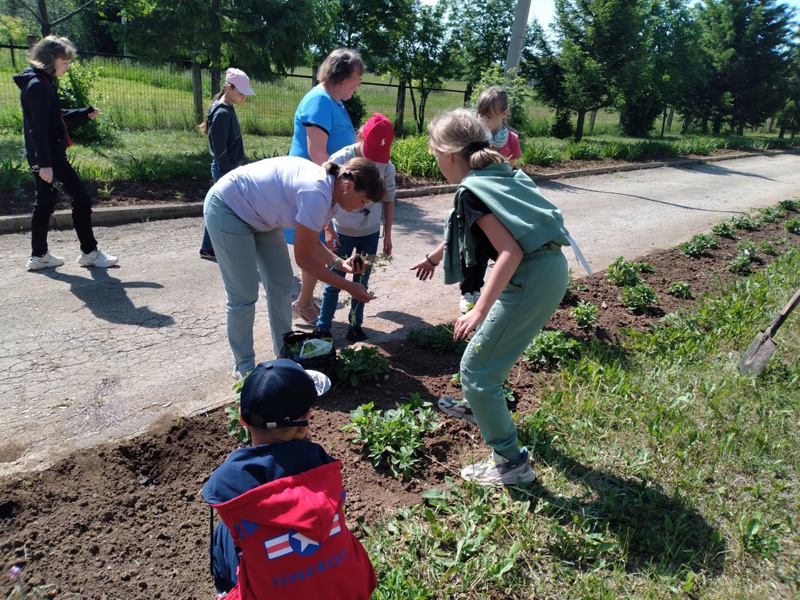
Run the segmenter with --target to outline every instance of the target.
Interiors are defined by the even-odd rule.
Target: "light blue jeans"
[[[207,227],[204,226],[204,230],[203,237],[201,244],[201,251],[208,251],[213,250],[212,243],[208,232]],[[213,182],[216,183],[220,179],[221,175],[220,171],[215,161],[212,159],[211,168],[211,174]]]
[[[509,283],[489,311],[485,320],[477,329],[462,357],[460,368],[462,388],[476,419],[480,431],[486,443],[500,455],[513,460],[519,455],[517,432],[503,396],[503,383],[522,353],[556,310],[565,292],[568,279],[567,262],[560,249],[545,248],[525,255]]]
[[[265,289],[274,355],[278,357],[283,344],[283,334],[292,330],[292,318],[291,305],[293,274],[287,246],[281,229],[258,231],[237,216],[217,193],[210,191],[205,199],[204,212],[205,221],[215,251],[227,298],[227,332],[236,368],[241,375],[253,369],[256,365],[253,337],[255,310],[261,281]]]
[[[340,245],[337,249],[337,255],[343,258],[349,257],[354,249],[363,254],[376,255],[380,231],[369,235],[356,237],[339,234]],[[320,314],[315,326],[322,331],[331,332],[333,317],[337,308],[340,289],[330,284],[325,283]],[[361,326],[363,319],[364,303],[351,298],[351,306],[348,312],[348,325],[353,326]],[[369,267],[363,274],[353,275],[353,280],[360,283],[367,289],[371,271]],[[335,273],[346,278],[346,272],[330,268]]]

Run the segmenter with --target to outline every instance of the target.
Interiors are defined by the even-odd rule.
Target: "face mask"
[[[504,125],[499,131],[492,136],[491,143],[492,147],[497,148],[502,148],[507,144],[508,140],[509,133],[507,128]]]

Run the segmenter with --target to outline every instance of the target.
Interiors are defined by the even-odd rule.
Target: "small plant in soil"
[[[636,263],[626,261],[621,255],[611,263],[607,270],[607,279],[611,284],[619,286],[632,286],[641,283],[642,279],[636,267]]]
[[[503,385],[503,396],[507,404],[513,404],[517,401],[513,391],[514,383],[508,379],[505,379]],[[455,386],[461,389],[462,388],[461,383],[460,372],[456,372],[451,379],[451,383]]]
[[[762,209],[761,210],[761,218],[764,222],[773,223],[778,221],[786,216],[786,211],[779,207],[767,207]]]
[[[115,188],[106,182],[102,188],[98,188],[97,192],[97,196],[104,201],[105,201],[112,205],[111,200]]]
[[[687,282],[680,281],[676,281],[669,284],[667,291],[669,294],[674,296],[680,299],[692,299],[693,295],[691,289],[691,284]]]
[[[776,243],[783,245],[787,244],[788,242],[788,237],[787,239],[784,235],[776,240]]]
[[[657,302],[657,293],[644,283],[639,285],[626,287],[622,289],[621,298],[627,309],[632,312],[640,311],[641,312],[648,312]]]
[[[12,587],[12,590],[9,596],[7,596],[7,600],[12,600],[16,598],[31,600],[43,600],[46,598],[52,598],[51,592],[46,591],[55,586],[47,584],[37,585],[27,592],[23,591],[25,587],[23,573],[23,567],[14,564],[10,569],[9,576]]]
[[[576,357],[583,351],[583,345],[579,340],[572,338],[567,338],[562,331],[541,331],[523,352],[523,361],[539,363],[548,367],[557,367]]]
[[[432,328],[420,329],[412,329],[408,335],[408,339],[424,347],[429,347],[440,355],[450,352],[455,352],[458,354],[463,354],[468,342],[464,340],[453,342],[453,325],[439,324]]]
[[[590,330],[596,326],[598,318],[598,307],[590,302],[580,301],[571,311],[571,315],[574,319],[578,328]]]
[[[375,466],[387,468],[395,478],[401,474],[407,478],[415,472],[417,463],[424,454],[423,434],[435,429],[439,422],[431,407],[431,403],[422,401],[418,393],[414,393],[404,402],[399,403],[396,409],[390,409],[382,412],[374,410],[374,403],[366,403],[350,413],[351,422],[341,427],[343,431],[354,430],[356,434],[352,441],[365,447]]]
[[[687,242],[682,243],[679,247],[682,254],[691,257],[696,258],[703,255],[709,249],[715,249],[719,247],[719,243],[714,236],[707,234],[698,234],[694,236]]]
[[[569,268],[568,275],[568,281],[565,293],[562,302],[568,304],[576,299],[575,292],[580,291],[586,291],[589,287],[584,284],[576,284],[573,270]]]
[[[648,262],[631,262],[631,265],[640,273],[644,273],[655,274],[656,272],[655,268]]]
[[[795,217],[795,218],[788,220],[784,222],[784,229],[789,233],[796,234],[800,234],[800,217]]]
[[[393,259],[393,257],[384,253],[373,255],[357,253],[353,255],[352,264],[357,269],[365,268],[366,269],[377,269],[383,271]],[[350,306],[348,321],[351,326],[357,325],[356,318],[356,310],[349,298],[343,303]],[[367,270],[364,272],[354,276],[354,280],[358,283],[362,283]],[[375,297],[375,295],[370,289],[369,293],[371,297]]]
[[[749,257],[743,254],[739,254],[729,262],[729,270],[738,275],[745,275],[750,273],[751,269],[750,264],[751,262]]]
[[[239,442],[243,444],[249,443],[250,439],[249,431],[240,423],[240,402],[241,390],[245,379],[240,379],[231,387],[236,396],[236,400],[235,404],[225,408],[225,412],[228,418],[228,435],[232,437],[236,437]]]
[[[748,240],[743,240],[736,245],[739,254],[746,256],[751,261],[755,260],[757,256],[757,250],[755,245],[752,241]]]
[[[777,256],[779,253],[775,247],[773,243],[767,240],[762,240],[758,245],[758,249],[765,254],[769,256]]]
[[[779,202],[778,206],[785,211],[797,212],[800,208],[800,201],[796,199],[788,199]]]
[[[761,224],[760,220],[753,220],[750,216],[746,215],[737,215],[730,219],[732,226],[736,229],[740,229],[750,231],[760,228]]]
[[[712,233],[717,236],[725,238],[734,239],[735,235],[733,227],[729,221],[726,221],[715,225],[712,228]]]
[[[346,348],[339,351],[337,358],[337,373],[340,381],[348,382],[353,387],[357,387],[361,380],[368,379],[379,382],[381,375],[389,372],[389,360],[380,354],[377,347],[364,346],[358,349]]]

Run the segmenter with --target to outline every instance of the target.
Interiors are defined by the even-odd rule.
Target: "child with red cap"
[[[334,241],[336,254],[346,259],[355,251],[361,255],[377,255],[382,215],[384,223],[383,253],[390,256],[392,252],[392,231],[395,195],[395,168],[390,159],[390,149],[395,135],[392,124],[388,117],[376,112],[358,131],[356,143],[345,147],[330,156],[330,161],[342,164],[355,157],[363,157],[375,163],[383,178],[387,192],[381,202],[371,202],[362,210],[347,212],[342,211],[333,218],[332,225],[337,236]],[[327,283],[324,289],[321,311],[316,324],[316,329],[330,336],[333,317],[338,304],[339,289]],[[362,329],[364,303],[353,299],[350,314],[347,339],[352,342],[366,340],[367,336]],[[354,276],[366,289],[372,267],[368,266],[365,272]],[[335,273],[345,276],[343,272],[333,269]]]
[[[322,373],[304,370],[299,364],[286,358],[258,364],[243,382],[240,399],[240,422],[251,434],[252,446],[237,449],[213,473],[201,491],[207,503],[217,510],[223,522],[214,531],[210,550],[212,571],[218,595],[229,600],[316,598],[351,600],[368,600],[377,585],[372,564],[363,547],[347,528],[343,508],[345,493],[342,486],[341,462],[330,457],[321,446],[310,441],[308,422],[309,411],[316,398],[330,388],[330,381]]]

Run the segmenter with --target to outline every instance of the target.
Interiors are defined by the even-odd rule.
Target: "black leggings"
[[[489,257],[485,252],[478,252],[476,258],[476,265],[467,267],[462,255],[461,259],[461,264],[462,280],[460,286],[460,290],[462,294],[479,292],[484,285],[484,278],[488,267]]]
[[[81,251],[86,254],[94,251],[98,246],[93,234],[91,222],[91,199],[73,168],[65,157],[54,157],[52,168],[54,180],[60,182],[65,192],[71,197],[73,225],[80,243]],[[47,183],[37,174],[34,175],[36,195],[31,221],[32,241],[32,255],[41,257],[48,252],[47,236],[49,227],[50,217],[54,211],[58,196],[58,192],[52,183]]]

